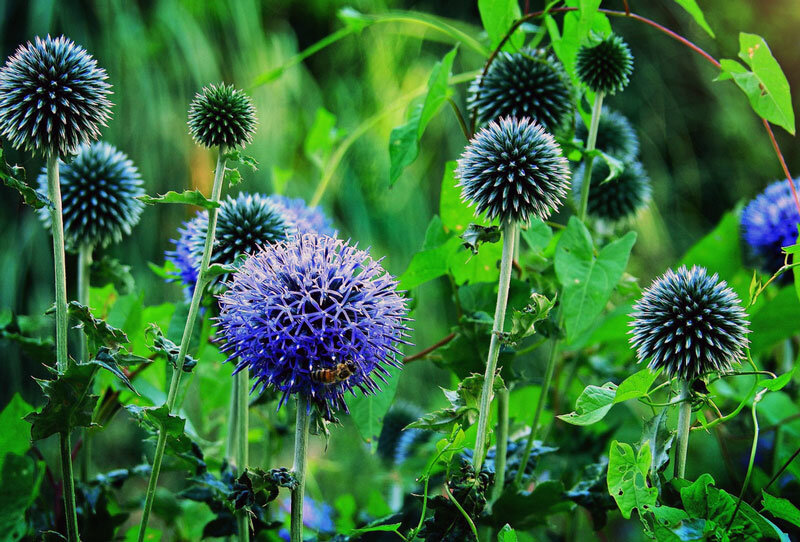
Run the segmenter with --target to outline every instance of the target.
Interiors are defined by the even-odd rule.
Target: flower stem
[[[70,363],[67,347],[68,319],[67,310],[66,275],[62,205],[57,153],[51,153],[47,159],[47,177],[49,198],[54,206],[51,212],[51,226],[53,241],[56,309],[56,366],[59,372],[66,371]],[[68,538],[69,542],[75,542],[79,540],[77,515],[75,499],[70,439],[69,432],[60,433],[60,450],[63,490]]]
[[[686,464],[691,418],[691,398],[690,382],[687,380],[681,380],[681,390],[677,438],[678,446],[676,450],[674,476],[681,479],[685,478]]]
[[[177,400],[178,388],[183,371],[183,366],[188,350],[199,309],[200,303],[207,280],[206,274],[209,266],[213,248],[218,209],[213,208],[208,211],[208,226],[201,263],[197,280],[190,304],[187,319],[179,349],[179,353],[172,371],[172,375],[166,404],[170,413],[174,410]],[[138,535],[138,542],[143,542],[146,532],[150,514],[154,499],[161,466],[166,446],[167,434],[162,426],[159,432],[154,458]],[[226,148],[220,145],[215,173],[211,201],[219,202],[222,190],[226,159]]]
[[[589,152],[596,149],[596,141],[604,96],[603,92],[597,92],[594,99],[591,120],[587,138],[586,151]],[[590,155],[585,157],[585,163],[583,177],[581,187],[581,197],[578,218],[585,223],[588,204],[588,200],[591,182],[591,176],[594,157]]]
[[[89,306],[90,274],[93,246],[89,243],[83,243],[79,246],[77,275],[78,277],[78,302],[83,305]],[[82,451],[80,459],[80,477],[81,481],[86,482],[88,478],[91,452],[91,434],[88,428],[83,428],[83,442]],[[78,358],[79,362],[87,362],[89,357],[88,342],[88,338],[85,333],[80,333],[79,350]]]
[[[303,504],[306,473],[307,449],[310,422],[308,398],[302,394],[297,395],[297,412],[293,472],[296,482],[296,486],[291,495],[291,542],[303,542]]]
[[[505,483],[505,476],[507,457],[507,448],[509,428],[509,407],[510,391],[507,389],[498,392],[498,421],[496,429],[495,480],[492,495],[492,501],[496,501],[502,493]]]
[[[237,441],[238,433],[236,429],[238,426],[238,396],[239,388],[236,376],[234,377],[231,392],[228,421],[228,431],[226,437],[226,459],[229,464],[236,464],[236,459]]]
[[[518,223],[509,221],[503,225],[503,248],[497,298],[492,335],[491,335],[489,351],[480,402],[479,416],[475,449],[473,460],[476,473],[480,472],[484,458],[494,379],[500,348],[500,336],[503,331],[508,297],[511,272],[513,265],[514,244]]]
[[[247,469],[248,463],[248,439],[247,437],[249,425],[248,414],[248,397],[249,371],[247,366],[235,375],[235,382],[237,402],[237,414],[236,423],[238,436],[237,437],[237,451],[236,456],[237,468],[237,472],[240,476]],[[237,518],[238,532],[238,540],[241,542],[249,542],[249,519],[247,509],[241,509],[238,514]]]

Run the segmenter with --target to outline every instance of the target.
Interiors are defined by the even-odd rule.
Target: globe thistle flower
[[[633,57],[628,46],[619,36],[613,34],[588,46],[584,46],[578,51],[576,61],[576,72],[580,81],[594,92],[601,92],[605,94],[613,94],[624,89],[627,85],[633,69]]]
[[[143,183],[138,170],[127,155],[105,142],[97,142],[90,145],[81,146],[71,163],[60,162],[60,183],[62,195],[62,210],[65,240],[70,247],[76,248],[82,244],[103,247],[120,241],[124,235],[128,235],[139,221],[144,205],[137,197],[144,195]],[[48,189],[46,167],[38,177],[39,191],[46,196]],[[49,229],[51,219],[49,209],[43,208],[40,212],[40,217]]]
[[[609,172],[609,167],[603,159],[595,162],[591,173],[590,188],[587,211],[591,216],[612,222],[622,222],[633,219],[639,211],[646,207],[650,201],[651,189],[649,178],[640,162],[630,162],[625,164],[622,172],[615,178],[605,182]],[[576,204],[580,203],[581,191],[584,175],[585,165],[581,164],[574,177],[573,192]]]
[[[626,162],[636,160],[639,150],[639,143],[638,138],[628,119],[624,115],[603,106],[599,122],[595,148],[621,161]],[[584,142],[588,141],[588,130],[581,116],[577,115],[576,137]]]
[[[288,241],[265,246],[261,251],[248,258],[229,284],[228,290],[219,296],[220,314],[217,323],[220,335],[226,340],[221,350],[229,354],[228,361],[237,360],[236,372],[248,367],[255,386],[270,387],[282,392],[279,408],[290,394],[303,394],[331,420],[333,410],[348,410],[342,395],[357,388],[368,395],[381,390],[375,379],[385,382],[389,374],[387,367],[400,367],[398,344],[407,344],[407,309],[405,301],[396,290],[397,281],[364,251],[335,238],[305,233]]]
[[[741,225],[745,241],[761,261],[763,269],[769,273],[775,273],[785,262],[782,247],[794,245],[798,235],[798,225],[800,218],[791,189],[785,179],[773,183],[751,201],[744,209],[741,216]],[[795,188],[800,192],[800,180],[794,180]]]
[[[468,108],[475,113],[477,121],[482,124],[505,116],[521,118],[529,117],[536,121],[548,132],[556,131],[570,121],[574,110],[571,83],[561,64],[553,55],[549,55],[543,50],[527,50],[522,52],[514,53],[501,52],[490,66],[484,77],[478,76],[469,87]]]
[[[485,214],[490,220],[498,218],[504,221],[528,222],[531,216],[546,219],[562,202],[569,187],[569,168],[558,144],[540,125],[527,118],[502,118],[491,122],[472,139],[459,159],[455,174],[462,191],[462,200],[475,204],[477,214]]]
[[[309,207],[302,198],[289,198],[282,195],[274,194],[266,198],[277,206],[283,209],[283,214],[291,224],[292,223],[297,233],[316,233],[324,235],[335,236],[335,232],[331,221],[319,207]]]
[[[107,98],[111,93],[105,70],[97,66],[97,62],[85,49],[63,36],[53,39],[49,35],[44,39],[37,37],[31,42],[20,46],[0,70],[0,132],[16,148],[47,154],[56,153],[60,158],[75,154],[80,146],[97,139],[110,117],[111,102]]]
[[[217,86],[213,84],[203,88],[201,92],[197,93],[189,108],[188,123],[191,135],[198,144],[208,147],[217,147],[224,146],[230,148],[242,147],[251,142],[257,122],[255,110],[251,100],[243,91],[223,83]]]
[[[214,245],[210,264],[234,265],[240,256],[252,254],[264,245],[284,240],[294,233],[294,225],[286,215],[284,209],[260,194],[240,193],[236,198],[228,196],[222,203],[218,211]],[[187,288],[187,292],[190,296],[197,281],[208,228],[208,211],[200,211],[178,231],[180,237],[173,241],[176,249],[167,253],[167,257],[178,269],[176,276]],[[210,287],[212,291],[217,292],[221,290],[229,275],[225,274],[212,281]]]
[[[634,306],[630,343],[636,348],[639,362],[650,359],[649,367],[654,370],[662,368],[669,378],[676,377],[689,382],[711,371],[727,371],[744,357],[744,349],[748,342],[746,335],[749,331],[745,313],[737,296],[716,274],[709,276],[705,268],[694,266],[690,269],[683,265],[677,271],[669,270],[644,291],[641,299]]]

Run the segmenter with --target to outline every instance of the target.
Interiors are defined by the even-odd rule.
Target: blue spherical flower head
[[[143,183],[137,168],[127,156],[108,143],[98,142],[78,148],[77,154],[70,163],[60,163],[60,180],[65,241],[72,249],[84,244],[103,247],[120,241],[124,235],[128,235],[139,221],[144,205],[137,197],[144,195]],[[38,177],[40,193],[48,194],[48,187],[46,169]],[[49,229],[51,217],[49,209],[40,209],[40,216]]]
[[[785,256],[782,252],[781,248],[795,244],[798,234],[797,228],[800,218],[791,189],[786,180],[781,180],[770,185],[744,208],[741,218],[741,223],[744,239],[754,252],[761,260],[764,271],[774,273],[783,265]],[[800,180],[794,180],[795,188],[800,192]]]
[[[229,266],[235,265],[240,257],[254,253],[264,245],[284,240],[294,233],[295,229],[293,224],[285,214],[283,209],[261,194],[240,193],[236,198],[228,196],[222,203],[218,211],[214,245],[210,263]],[[178,277],[186,287],[190,296],[197,281],[208,228],[208,211],[201,211],[179,230],[179,238],[173,241],[176,248],[167,254],[167,258],[178,267]],[[224,283],[229,277],[227,273],[214,279],[209,285],[210,291],[217,293],[224,288]]]
[[[605,160],[598,160],[594,164],[591,174],[589,198],[587,204],[587,211],[590,216],[612,223],[624,223],[635,219],[636,215],[650,203],[651,188],[650,181],[642,165],[638,162],[624,163],[622,172],[615,178],[605,181],[609,174],[609,168]],[[582,164],[575,173],[573,187],[573,193],[576,204],[580,205],[581,189],[586,165]]]
[[[86,50],[63,36],[53,39],[49,35],[44,39],[38,38],[19,47],[0,71],[0,132],[16,148],[65,157],[76,153],[80,146],[100,137],[100,128],[106,124],[110,116],[111,102],[107,99],[111,92],[106,73]]]
[[[649,359],[649,367],[654,370],[662,368],[668,378],[677,377],[685,381],[691,381],[711,371],[728,371],[743,358],[749,331],[745,312],[736,294],[715,274],[709,276],[705,268],[694,266],[690,269],[683,265],[677,271],[669,270],[644,291],[640,300],[634,305],[631,343],[636,349],[639,362]]]
[[[516,222],[527,223],[531,216],[546,219],[563,201],[569,187],[570,172],[567,161],[555,139],[539,125],[527,118],[501,118],[498,122],[493,121],[472,139],[461,156],[455,173],[462,191],[462,200],[475,204],[477,214],[485,214],[491,220],[497,218],[504,222]]]
[[[293,224],[297,234],[310,233],[316,233],[331,236],[335,236],[335,232],[331,221],[319,207],[309,207],[302,198],[290,198],[282,195],[274,194],[266,198],[277,206],[283,209],[283,213],[289,222]]]
[[[604,106],[599,121],[595,148],[621,161],[627,162],[636,160],[639,150],[639,143],[638,138],[628,119],[623,115]],[[575,136],[585,143],[588,139],[588,130],[581,116],[577,114],[577,124]]]
[[[381,390],[376,380],[384,382],[389,374],[387,367],[400,367],[398,345],[405,342],[408,331],[406,302],[397,290],[397,281],[364,251],[332,237],[304,233],[288,241],[269,245],[246,260],[229,285],[229,289],[219,297],[220,313],[217,324],[225,343],[221,350],[229,354],[229,361],[237,360],[237,371],[248,368],[256,386],[271,387],[282,393],[279,407],[290,394],[303,394],[331,420],[333,410],[347,410],[343,395],[358,388],[367,395]]]

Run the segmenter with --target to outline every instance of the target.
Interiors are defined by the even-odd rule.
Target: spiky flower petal
[[[669,270],[644,291],[642,297],[634,306],[631,343],[636,349],[639,362],[650,359],[649,367],[654,370],[662,368],[667,376],[691,381],[711,371],[728,371],[744,357],[744,349],[748,342],[749,325],[738,297],[716,274],[709,276],[705,268],[694,266],[690,269],[683,266],[676,271]]]
[[[111,102],[107,99],[111,93],[105,70],[97,66],[97,62],[85,49],[63,36],[53,39],[49,35],[44,39],[36,37],[34,41],[20,46],[0,70],[0,133],[11,142],[14,147],[46,154],[56,153],[60,158],[75,154],[82,144],[87,144],[99,137],[101,126],[105,126],[110,117]]]
[[[599,122],[595,148],[621,161],[626,162],[636,160],[639,150],[639,143],[638,138],[628,119],[624,115],[603,106]],[[588,130],[582,118],[578,115],[575,136],[585,143],[588,137]]]
[[[745,207],[741,216],[741,223],[744,239],[756,255],[761,259],[762,267],[766,272],[773,273],[783,265],[784,261],[783,247],[795,244],[798,234],[798,226],[800,218],[790,186],[786,180],[780,180],[771,184]],[[800,178],[794,181],[796,190],[800,193]]]
[[[69,247],[76,248],[83,244],[103,247],[120,241],[124,235],[128,235],[140,219],[144,204],[136,198],[145,194],[139,171],[125,154],[106,142],[98,142],[78,148],[77,154],[70,163],[60,163],[60,180],[65,241]],[[42,194],[48,194],[47,174],[44,168],[38,178],[39,190]],[[40,210],[40,217],[49,229],[52,214],[45,208]]]
[[[381,390],[375,379],[385,382],[388,367],[399,367],[397,344],[404,343],[408,331],[406,302],[396,290],[397,281],[364,251],[335,238],[306,233],[285,242],[268,245],[245,261],[241,269],[235,273],[227,291],[219,297],[221,311],[217,325],[226,342],[222,348],[237,365],[237,371],[247,367],[257,386],[270,386],[282,393],[281,405],[290,394],[305,394],[330,418],[332,409],[348,411],[342,395],[359,388],[367,395]],[[347,367],[346,373],[336,371],[337,367]]]
[[[639,211],[646,207],[650,200],[651,191],[650,180],[641,164],[637,162],[625,163],[623,171],[614,179],[604,182],[609,173],[609,168],[605,160],[595,160],[593,166],[591,174],[591,183],[587,208],[589,215],[612,222],[622,222],[634,218]],[[582,164],[575,173],[573,185],[573,193],[576,203],[580,203],[580,196],[585,166]]]
[[[527,118],[503,118],[491,122],[472,139],[458,161],[456,176],[462,189],[462,200],[475,204],[477,214],[486,213],[487,218],[526,223],[533,216],[545,219],[561,204],[569,187],[570,172],[560,147],[551,136],[541,126]]]
[[[481,124],[507,116],[520,118],[529,117],[536,121],[546,130],[550,132],[556,131],[571,120],[574,109],[572,97],[572,85],[560,62],[544,50],[528,50],[516,53],[500,52],[483,78],[479,75],[469,87],[468,108],[476,114],[477,121]]]
[[[576,72],[580,81],[594,92],[602,92],[606,94],[613,94],[624,89],[627,85],[633,69],[633,57],[627,44],[617,35],[613,34],[588,46],[584,46],[578,51],[576,61]]]
[[[224,146],[230,148],[239,148],[251,142],[257,122],[255,109],[250,99],[245,92],[225,83],[218,85],[209,85],[196,95],[189,108],[188,123],[191,135],[198,144],[208,147],[215,147]]]
[[[210,264],[233,265],[239,256],[252,254],[264,245],[284,240],[296,231],[294,224],[285,213],[285,209],[261,194],[240,193],[237,197],[228,196],[222,203],[218,211],[214,245]],[[208,211],[200,211],[179,230],[179,238],[173,241],[176,249],[167,253],[167,259],[173,262],[178,269],[178,278],[187,288],[187,294],[191,294],[197,281],[208,228]],[[227,273],[212,281],[210,285],[211,290],[218,292],[228,277]]]

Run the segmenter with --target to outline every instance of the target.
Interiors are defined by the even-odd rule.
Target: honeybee
[[[350,360],[336,364],[334,367],[323,368],[317,369],[311,372],[311,381],[321,383],[325,385],[332,385],[346,380],[356,372],[357,366],[354,361]]]

